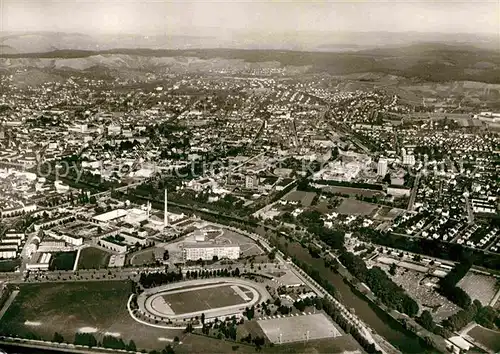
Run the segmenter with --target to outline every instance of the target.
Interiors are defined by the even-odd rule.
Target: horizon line
[[[250,30],[215,27],[192,27],[194,30],[211,29],[229,32],[248,33],[267,33],[268,35],[277,34],[293,33],[316,34],[360,34],[377,33],[398,34],[449,35],[461,35],[484,36],[498,36],[500,40],[500,30],[496,32],[450,32],[428,31],[389,31],[385,30],[379,31],[353,31],[331,30],[317,30],[305,31],[301,30],[297,31],[292,30],[272,31],[264,29],[254,29]],[[167,35],[186,36],[211,37],[217,36],[217,34],[208,34],[182,33],[183,27],[175,31],[161,31],[155,32],[151,31],[142,33],[136,32],[121,32],[105,31],[97,32],[87,32],[67,30],[58,31],[54,30],[0,30],[0,34],[6,33],[17,34],[61,34],[84,35],[88,36],[109,35],[138,36],[148,37],[149,36],[169,36]]]

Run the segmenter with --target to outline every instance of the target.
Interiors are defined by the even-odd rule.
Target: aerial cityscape
[[[500,353],[500,2],[457,3],[446,0],[420,3],[335,1],[315,2],[247,1],[230,3],[206,1],[79,1],[53,2],[0,0],[0,353],[420,353]]]

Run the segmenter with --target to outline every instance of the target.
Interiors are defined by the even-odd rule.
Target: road
[[[409,201],[407,210],[409,211],[413,211],[415,201],[417,192],[418,191],[418,187],[420,180],[421,175],[422,174],[418,173],[415,179],[413,188],[412,189]]]
[[[464,193],[466,207],[468,219],[468,223],[471,224],[475,223],[474,222],[474,216],[473,211],[471,205],[470,199],[469,198],[467,190],[465,194]]]
[[[82,346],[76,346],[72,344],[58,343],[21,339],[17,338],[0,337],[0,347],[10,353],[29,353],[31,354],[36,353],[40,354],[45,353],[49,354],[56,353],[75,353],[82,354],[111,353],[111,351],[103,348],[94,348],[90,349]]]
[[[0,319],[2,318],[7,310],[13,302],[15,298],[19,293],[19,291],[18,290],[14,290],[10,295],[9,297],[2,308],[0,312]]]

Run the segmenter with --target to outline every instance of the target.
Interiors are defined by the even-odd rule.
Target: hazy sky
[[[227,0],[223,1],[197,0],[166,1],[160,0],[0,0],[0,31],[67,31],[87,33],[139,33],[143,34],[173,32],[192,34],[196,33],[196,29],[207,27],[233,30],[237,29],[268,32],[298,30],[303,31],[380,31],[400,32],[405,31],[463,33],[491,33],[500,34],[500,0],[464,1],[434,0],[409,1],[405,0],[367,1],[319,1]]]

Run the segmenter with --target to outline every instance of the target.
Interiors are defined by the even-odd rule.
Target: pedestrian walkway
[[[5,303],[3,307],[0,311],[0,321],[10,306],[13,302],[17,295],[19,294],[19,290],[16,290],[12,292],[12,293],[9,297]]]

